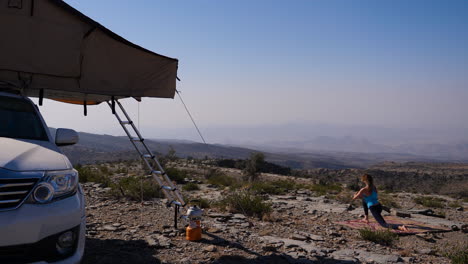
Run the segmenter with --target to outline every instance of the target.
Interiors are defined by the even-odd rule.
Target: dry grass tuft
[[[384,245],[392,245],[394,241],[399,239],[397,234],[394,233],[389,230],[378,230],[374,231],[369,229],[361,229],[360,231],[359,229],[360,236],[365,240]]]

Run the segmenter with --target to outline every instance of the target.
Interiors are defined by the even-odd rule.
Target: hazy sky
[[[195,1],[117,0],[65,0],[69,4],[128,40],[160,54],[179,59],[178,88],[202,130],[213,135],[212,127],[233,126],[255,126],[297,123],[325,123],[347,125],[365,125],[404,128],[409,127],[449,127],[455,129],[468,129],[468,1],[428,1],[336,1],[282,0],[231,1],[199,0]],[[80,131],[113,134],[122,134],[107,106],[89,107],[87,118],[82,117],[82,107],[47,101],[41,109],[49,126],[73,128]],[[139,107],[142,131],[150,137],[169,136],[161,131],[176,128],[186,128],[195,133],[180,101],[176,99],[145,99]],[[137,103],[129,99],[127,104],[132,115],[137,116]]]

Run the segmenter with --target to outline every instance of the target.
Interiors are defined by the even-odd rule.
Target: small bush
[[[243,170],[244,176],[245,177],[243,177],[245,181],[254,182],[258,180],[260,173],[261,172],[265,162],[265,157],[263,153],[258,152],[254,152],[250,154],[250,159],[246,160],[245,167]]]
[[[353,198],[353,192],[347,191],[348,190],[343,190],[332,198],[333,199],[342,203],[348,204],[353,203],[352,196]]]
[[[394,199],[391,195],[384,193],[379,193],[379,199],[382,204],[389,207],[394,208],[401,208],[401,207]]]
[[[450,259],[452,264],[463,264],[468,263],[468,246],[466,245],[460,245],[453,247],[447,252],[444,255]]]
[[[340,185],[334,184],[325,184],[321,183],[323,184],[315,184],[307,186],[307,188],[314,192],[318,195],[332,194],[336,194],[342,191],[342,187]]]
[[[116,173],[124,173],[124,174],[128,173],[128,168],[122,167],[120,169],[119,167],[116,171]]]
[[[452,208],[455,208],[462,207],[462,204],[458,201],[453,201],[449,203],[448,206]]]
[[[415,203],[420,204],[426,207],[439,208],[443,208],[445,205],[445,200],[441,198],[426,196],[419,196],[421,197],[416,197],[413,199]]]
[[[153,198],[163,198],[163,194],[159,187],[159,185],[152,180],[148,179],[143,179],[135,177],[126,177],[121,179],[120,179],[118,183],[111,185],[111,190],[110,194],[116,197],[125,197],[134,200],[149,200]]]
[[[94,170],[90,167],[84,167],[79,165],[74,168],[78,171],[79,175],[79,180],[81,183],[90,182],[98,183],[103,184],[104,188],[110,186],[112,182],[109,176],[103,173],[98,172]]]
[[[103,174],[108,174],[110,173],[109,169],[107,165],[101,165],[100,164],[99,169]]]
[[[275,180],[277,181],[265,182],[256,182],[251,185],[250,189],[255,192],[257,193],[264,194],[271,194],[276,195],[283,194],[290,190],[292,190],[296,188],[296,184],[292,181],[282,180]]]
[[[188,201],[188,204],[191,205],[197,205],[198,207],[203,209],[210,208],[213,203],[213,202],[207,199],[203,198],[194,198],[186,197],[186,201]]]
[[[249,192],[244,191],[242,192],[234,192],[218,202],[218,206],[229,211],[233,213],[242,213],[249,216],[256,216],[260,218],[265,215],[270,213],[272,210],[271,204],[264,201],[261,196],[255,195]]]
[[[181,188],[186,191],[191,191],[200,190],[199,185],[195,183],[188,183],[186,184]]]
[[[396,240],[398,240],[398,235],[394,233],[387,229],[388,230],[378,230],[374,231],[369,229],[360,229],[359,232],[362,239],[370,241],[376,243],[384,245],[390,245]]]
[[[347,187],[351,190],[355,192],[360,190],[362,187],[359,179],[356,179],[356,180],[349,184]]]
[[[165,171],[171,180],[176,182],[179,184],[184,183],[185,179],[186,177],[187,179],[187,173],[185,170],[181,170],[176,168],[167,168]]]
[[[233,177],[226,175],[223,173],[217,170],[213,169],[211,169],[205,177],[206,178],[208,183],[213,185],[220,186],[226,186],[224,187],[230,186],[234,186],[239,185],[238,181]]]

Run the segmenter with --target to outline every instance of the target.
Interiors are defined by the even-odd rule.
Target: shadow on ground
[[[256,256],[253,258],[247,258],[243,256],[233,255],[226,255],[222,256],[217,259],[212,261],[211,263],[216,264],[260,264],[264,263],[273,264],[290,264],[294,263],[301,264],[324,263],[325,264],[345,264],[360,263],[359,261],[345,260],[338,260],[326,258],[304,259],[306,258],[294,258],[291,256],[282,254],[262,255],[245,247],[239,243],[230,241],[210,233],[205,233],[210,239],[201,239],[198,243],[215,245],[220,246],[239,249],[247,253]]]
[[[261,256],[260,254],[256,252],[244,247],[242,244],[235,242],[230,241],[215,235],[211,233],[205,232],[204,234],[210,238],[208,239],[203,239],[199,241],[195,242],[196,243],[208,244],[226,247],[239,249],[242,250],[247,253],[250,254],[257,256]]]
[[[155,250],[148,247],[145,241],[141,240],[134,240],[128,241],[124,240],[112,239],[103,240],[91,238],[86,238],[86,248],[82,264],[116,264],[123,263],[121,264],[136,263],[141,264],[145,263],[152,264],[161,264],[160,260],[153,255],[156,254]]]
[[[242,256],[222,256],[211,263],[216,264],[259,264],[263,263],[274,264],[316,264],[320,263],[327,264],[347,264],[362,263],[358,261],[344,260],[337,260],[324,258],[320,259],[305,259],[301,258],[297,259],[290,256],[278,254],[274,254],[267,256],[260,256],[256,258],[252,259],[246,258]]]

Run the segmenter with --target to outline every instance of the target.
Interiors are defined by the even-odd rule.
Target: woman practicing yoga
[[[364,221],[369,224],[368,215],[368,211],[370,210],[373,216],[376,220],[382,227],[389,228],[398,229],[404,231],[408,231],[407,227],[403,225],[395,225],[387,224],[381,214],[382,210],[382,205],[379,203],[377,189],[374,184],[372,176],[368,175],[369,174],[364,174],[360,179],[367,185],[359,191],[354,194],[353,200],[360,198],[362,198],[365,216],[364,217]]]

